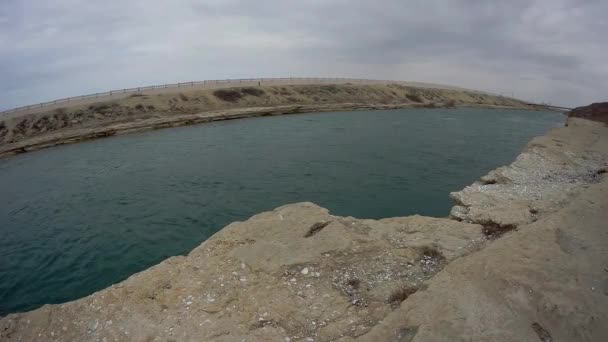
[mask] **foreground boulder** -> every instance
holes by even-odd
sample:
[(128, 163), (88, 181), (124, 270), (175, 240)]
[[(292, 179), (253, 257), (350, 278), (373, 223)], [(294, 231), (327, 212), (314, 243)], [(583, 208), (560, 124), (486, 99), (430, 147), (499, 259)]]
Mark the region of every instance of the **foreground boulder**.
[(59, 305), (48, 305), (28, 313), (12, 314), (0, 320), (0, 340), (19, 341), (343, 341), (608, 341), (608, 190), (608, 178), (602, 168), (608, 155), (608, 128), (603, 124), (575, 118), (566, 126), (534, 140), (511, 166), (494, 171), (479, 182), (454, 195), (459, 204), (451, 211), (457, 220), (416, 216), (370, 220), (332, 216), (327, 210), (310, 203), (287, 205), (226, 227), (185, 256), (173, 257), (114, 286), (75, 301)]
[(399, 307), (400, 303), (417, 290), (447, 263), (476, 249), (484, 239), (481, 226), (418, 216), (380, 220), (362, 220), (332, 216), (327, 210), (310, 203), (287, 205), (253, 217), (245, 222), (231, 224), (185, 257), (174, 257), (117, 285), (80, 300), (62, 305), (48, 305), (31, 313), (12, 315), (2, 321), (0, 328), (2, 338), (30, 340), (123, 340), (152, 341), (156, 340), (233, 341), (335, 340), (344, 337), (357, 337), (363, 335)]

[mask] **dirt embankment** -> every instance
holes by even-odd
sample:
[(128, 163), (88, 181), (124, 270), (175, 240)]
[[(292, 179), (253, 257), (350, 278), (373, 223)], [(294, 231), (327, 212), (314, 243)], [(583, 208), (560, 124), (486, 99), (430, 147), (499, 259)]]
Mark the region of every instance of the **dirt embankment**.
[(69, 341), (343, 341), (607, 341), (608, 337), (608, 235), (606, 224), (608, 220), (608, 127), (602, 123), (571, 117), (568, 124), (532, 141), (513, 164), (495, 170), (471, 186), (451, 195), (457, 200), (450, 219), (415, 216), (370, 220), (333, 216), (327, 210), (310, 203), (291, 204), (227, 226), (186, 256), (174, 257), (109, 288), (70, 303), (46, 306), (28, 313), (12, 314), (0, 320), (0, 339), (10, 341), (28, 340)]
[(568, 117), (575, 118), (581, 118), (601, 122), (608, 124), (608, 101), (603, 103), (594, 103), (590, 105), (586, 106), (578, 107), (574, 109), (568, 113)]
[(530, 109), (534, 108), (518, 100), (461, 90), (417, 88), (397, 84), (377, 85), (301, 85), (244, 87), (220, 89), (202, 89), (173, 93), (147, 95), (137, 94), (113, 101), (54, 109), (50, 111), (16, 117), (0, 121), (0, 157), (34, 150), (45, 147), (129, 132), (245, 117), (320, 111), (368, 109), (386, 109), (410, 107), (426, 107), (483, 106)]

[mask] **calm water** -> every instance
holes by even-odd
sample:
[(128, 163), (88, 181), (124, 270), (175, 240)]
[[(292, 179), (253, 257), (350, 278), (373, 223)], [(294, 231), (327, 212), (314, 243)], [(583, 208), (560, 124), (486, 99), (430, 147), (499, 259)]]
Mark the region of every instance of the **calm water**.
[(142, 133), (53, 148), (0, 160), (0, 314), (32, 309), (47, 303), (59, 303), (79, 298), (117, 282), (170, 256), (187, 253), (226, 224), (287, 203), (311, 201), (330, 209), (333, 214), (369, 218), (378, 218), (414, 214), (447, 216), (451, 205), (448, 192), (461, 189), (495, 167), (510, 163), (530, 138), (563, 123), (563, 116), (553, 113), (478, 109), (436, 110), (410, 110), (326, 113), (247, 119)]

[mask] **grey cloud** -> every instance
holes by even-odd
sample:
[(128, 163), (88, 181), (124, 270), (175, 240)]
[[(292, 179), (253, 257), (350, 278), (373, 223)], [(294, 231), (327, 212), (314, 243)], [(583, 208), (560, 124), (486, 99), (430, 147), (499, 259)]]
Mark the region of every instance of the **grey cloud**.
[(215, 78), (290, 76), (334, 76), (403, 79), (452, 84), (495, 92), (510, 92), (516, 90), (518, 96), (567, 105), (578, 105), (605, 99), (608, 71), (604, 63), (608, 56), (603, 36), (608, 28), (603, 16), (608, 10), (606, 1), (582, 1), (556, 0), (485, 2), (473, 0), (441, 1), (364, 0), (256, 1), (234, 0), (118, 1), (89, 2), (82, 0), (58, 0), (51, 2), (39, 0), (4, 0), (0, 6), (0, 69), (2, 73), (0, 104), (2, 108), (90, 92), (149, 84)]

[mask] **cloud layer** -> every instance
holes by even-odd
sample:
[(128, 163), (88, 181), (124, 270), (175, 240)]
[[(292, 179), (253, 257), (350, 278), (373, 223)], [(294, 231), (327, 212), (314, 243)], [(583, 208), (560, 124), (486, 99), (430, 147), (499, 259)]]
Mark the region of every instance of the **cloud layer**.
[(608, 99), (608, 47), (603, 33), (608, 31), (608, 2), (601, 0), (576, 1), (560, 0), (485, 2), (474, 0), (410, 0), (312, 0), (304, 1), (270, 0), (249, 1), (241, 0), (131, 0), (86, 1), (82, 0), (3, 0), (0, 6), (0, 109), (64, 97), (135, 86), (207, 79), (301, 76), (330, 77), (354, 77), (421, 81), (449, 84), (517, 96), (524, 99), (571, 106)]

